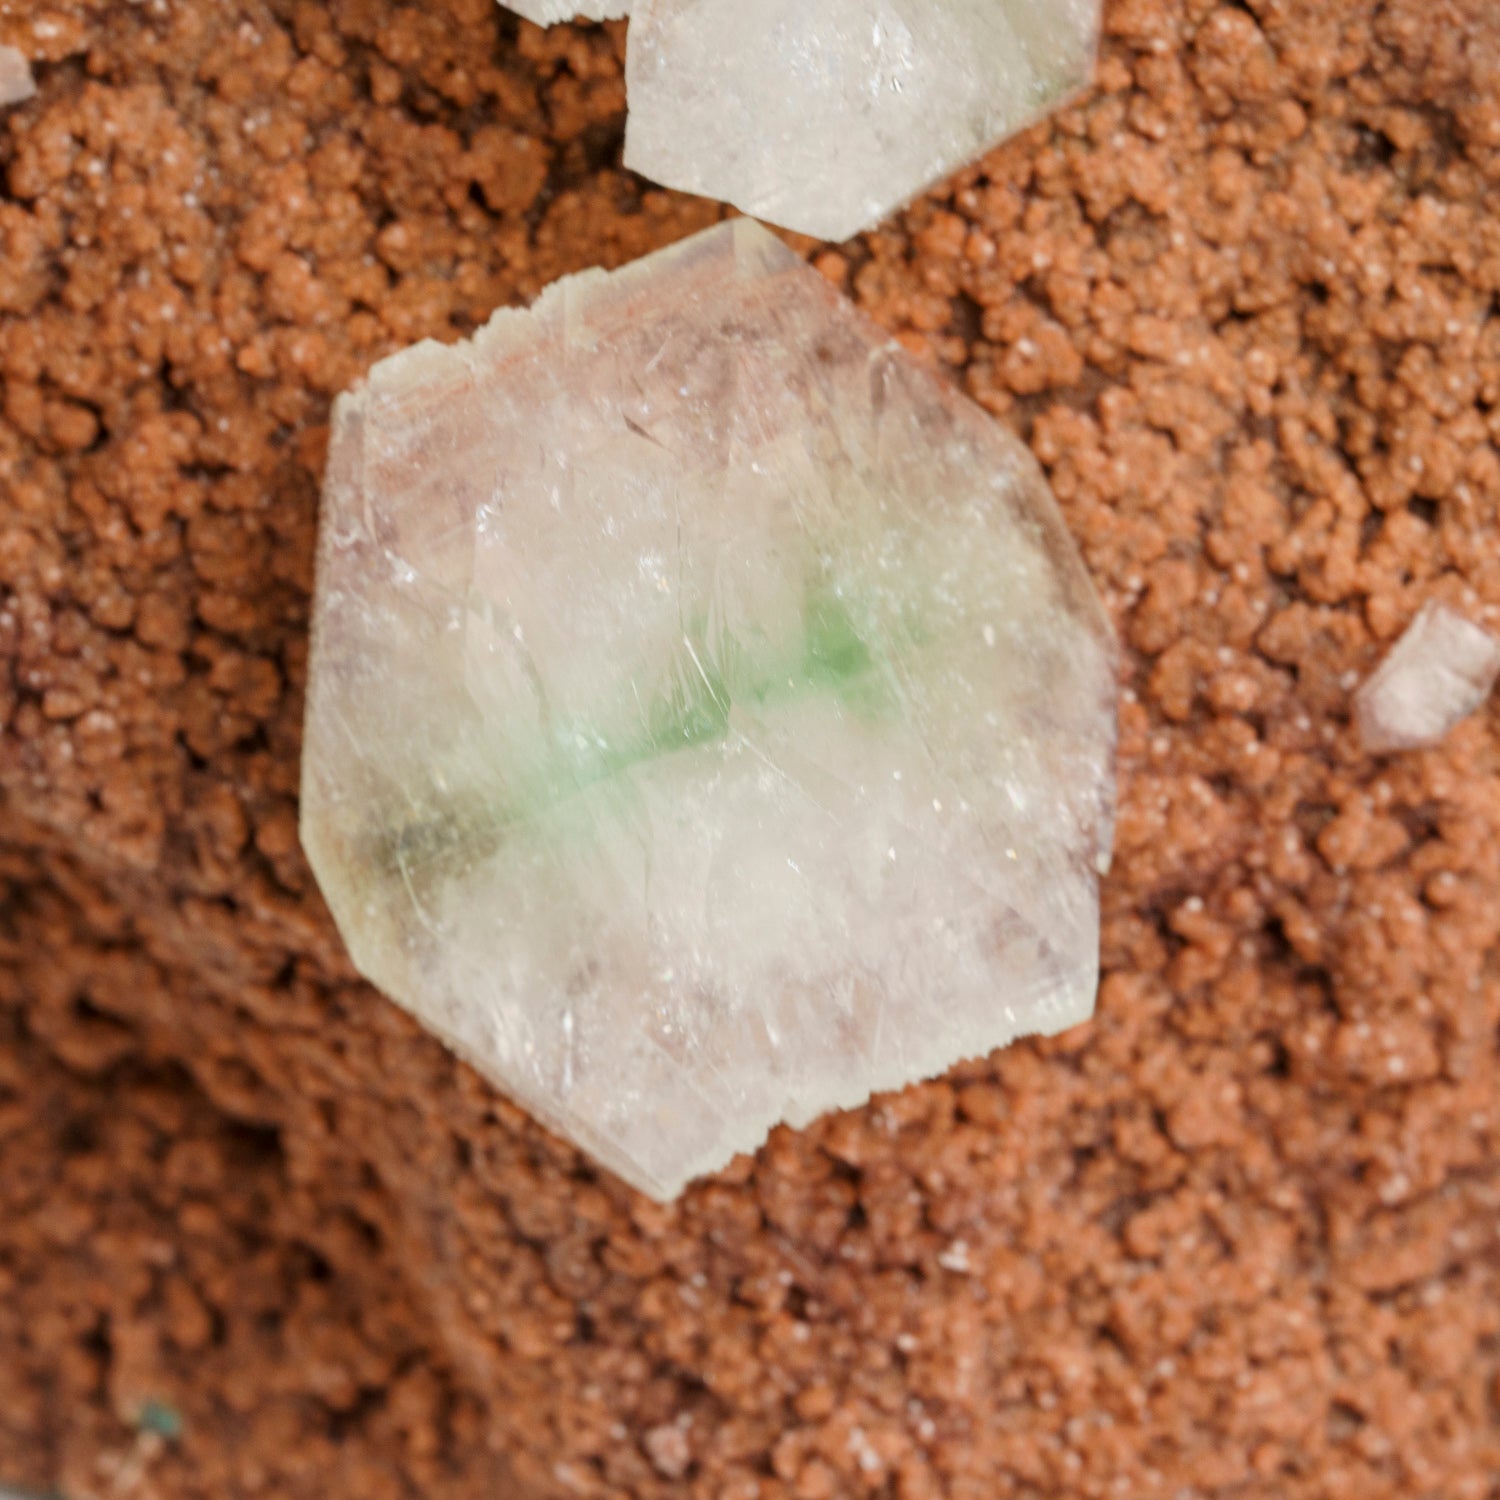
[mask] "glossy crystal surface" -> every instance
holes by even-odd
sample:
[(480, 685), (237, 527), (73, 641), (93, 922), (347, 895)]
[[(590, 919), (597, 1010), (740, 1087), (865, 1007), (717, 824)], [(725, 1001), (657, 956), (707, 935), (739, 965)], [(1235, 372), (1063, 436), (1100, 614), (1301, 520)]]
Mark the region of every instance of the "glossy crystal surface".
[(1054, 1032), (1090, 1015), (1097, 982), (1097, 879), (1111, 836), (1114, 679), (1111, 634), (1043, 478), (1023, 444), (890, 341), (764, 229), (738, 220), (613, 274), (589, 273), (553, 286), (529, 312), (501, 312), (466, 345), (420, 345), (386, 361), (336, 406), (324, 498), (304, 756), (302, 839), (359, 968), (512, 1096), (631, 1182), (663, 1198), (762, 1140), (767, 1130), (926, 1076), (1027, 1032)]
[(956, 171), (1084, 88), (1094, 67), (1100, 0), (677, 0), (635, 0), (628, 39), (626, 166), (667, 186), (727, 201), (755, 216), (825, 240), (842, 240), (881, 221), (929, 186)]

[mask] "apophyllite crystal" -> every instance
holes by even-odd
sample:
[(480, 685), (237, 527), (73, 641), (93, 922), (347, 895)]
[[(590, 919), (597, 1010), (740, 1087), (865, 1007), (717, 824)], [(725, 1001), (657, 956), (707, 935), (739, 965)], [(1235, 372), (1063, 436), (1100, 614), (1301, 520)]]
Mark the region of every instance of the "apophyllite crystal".
[(591, 272), (553, 286), (529, 312), (502, 311), (466, 345), (423, 344), (385, 361), (336, 406), (324, 499), (304, 754), (303, 843), (360, 969), (511, 1095), (635, 1185), (662, 1197), (759, 1142), (776, 1121), (803, 1122), (1031, 1032), (1054, 1032), (1090, 1014), (1097, 981), (1097, 877), (1110, 840), (1113, 728), (1112, 637), (1042, 476), (1021, 443), (894, 344), (762, 228), (728, 223), (610, 276)]
[(937, 182), (1086, 87), (1095, 59), (1101, 0), (504, 0), (508, 6), (537, 23), (631, 16), (627, 56), (628, 117), (625, 166), (667, 186), (727, 201), (753, 215), (820, 238), (839, 241), (872, 226)]
[(1445, 604), (1433, 600), (1425, 605), (1357, 695), (1357, 717), (1364, 748), (1376, 752), (1423, 748), (1437, 744), (1455, 725), (1477, 710), (1490, 694), (1500, 674), (1500, 640)]
[(664, 185), (729, 201), (749, 213), (823, 239), (840, 240), (868, 227), (1087, 85), (1094, 61), (1101, 0), (634, 0), (627, 57), (626, 166)]

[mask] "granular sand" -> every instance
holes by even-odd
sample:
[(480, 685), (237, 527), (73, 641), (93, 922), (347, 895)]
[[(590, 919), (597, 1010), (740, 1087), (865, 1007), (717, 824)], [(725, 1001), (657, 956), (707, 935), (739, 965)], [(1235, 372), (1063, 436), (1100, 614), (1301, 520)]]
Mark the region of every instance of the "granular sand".
[(773, 1140), (667, 1209), (637, 1198), (532, 1124), (355, 978), (298, 853), (295, 798), (316, 504), (331, 396), (380, 356), (423, 335), (452, 339), (569, 270), (620, 263), (712, 222), (719, 208), (657, 191), (620, 171), (624, 29), (519, 27), (489, 0), (8, 0), (0, 35), (33, 58), (40, 95), (0, 119), (0, 872), (0, 1477), (95, 1497), (700, 1497), (704, 1500), (1036, 1500), (1057, 1497), (1487, 1500), (1500, 1473), (1500, 710), (1491, 705), (1432, 752), (1372, 759), (1351, 727), (1351, 691), (1425, 599), (1439, 596), (1493, 627), (1500, 600), (1500, 15), (1490, 0), (1110, 0), (1097, 89), (868, 237), (839, 249), (796, 243), (872, 315), (1025, 436), (1046, 468), (1125, 643), (1121, 813), (1097, 1021)]

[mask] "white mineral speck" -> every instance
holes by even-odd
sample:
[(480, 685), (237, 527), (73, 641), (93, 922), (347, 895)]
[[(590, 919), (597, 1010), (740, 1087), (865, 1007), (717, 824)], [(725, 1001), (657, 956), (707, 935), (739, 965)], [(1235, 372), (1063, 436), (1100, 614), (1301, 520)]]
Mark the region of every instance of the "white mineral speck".
[(939, 1266), (956, 1273), (967, 1273), (971, 1268), (968, 1247), (964, 1240), (960, 1239), (954, 1241), (937, 1256)]

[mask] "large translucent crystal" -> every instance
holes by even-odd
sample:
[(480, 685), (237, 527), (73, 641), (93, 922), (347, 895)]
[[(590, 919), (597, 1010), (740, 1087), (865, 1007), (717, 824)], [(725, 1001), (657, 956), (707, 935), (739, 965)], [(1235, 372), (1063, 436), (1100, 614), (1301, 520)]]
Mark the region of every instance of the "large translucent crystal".
[(872, 225), (1085, 86), (1093, 69), (1100, 0), (634, 0), (627, 57), (628, 114), (625, 165), (667, 186), (729, 201), (749, 213), (823, 239), (841, 240)]
[(529, 312), (502, 311), (467, 345), (422, 344), (384, 362), (336, 406), (324, 499), (303, 770), (303, 843), (360, 969), (520, 1102), (636, 1185), (662, 1197), (759, 1142), (776, 1121), (803, 1122), (1031, 1032), (1053, 1032), (1089, 1016), (1097, 983), (1097, 878), (1110, 836), (1114, 692), (1110, 632), (1041, 474), (1022, 444), (879, 332), (765, 230), (738, 220), (611, 275), (590, 272), (553, 286)]

